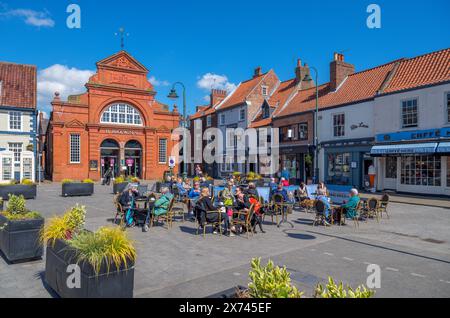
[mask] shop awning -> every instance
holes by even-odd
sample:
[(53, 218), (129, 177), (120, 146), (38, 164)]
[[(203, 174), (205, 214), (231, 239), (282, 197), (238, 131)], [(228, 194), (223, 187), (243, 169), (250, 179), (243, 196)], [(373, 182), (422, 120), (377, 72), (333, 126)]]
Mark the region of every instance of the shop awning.
[(371, 156), (380, 156), (397, 155), (420, 154), (435, 154), (439, 143), (418, 143), (416, 144), (409, 144), (387, 145), (377, 145), (372, 147), (371, 152)]
[(437, 149), (437, 153), (442, 154), (450, 154), (450, 142), (440, 142)]

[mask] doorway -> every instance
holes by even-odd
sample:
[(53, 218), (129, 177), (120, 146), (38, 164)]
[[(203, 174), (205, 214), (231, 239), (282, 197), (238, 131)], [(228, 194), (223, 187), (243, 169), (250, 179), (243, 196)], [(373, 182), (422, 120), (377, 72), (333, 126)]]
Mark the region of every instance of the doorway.
[(119, 145), (115, 140), (111, 139), (107, 139), (102, 142), (100, 148), (101, 158), (101, 177), (103, 177), (106, 171), (110, 168), (112, 169), (112, 177), (115, 178), (119, 173), (119, 163), (120, 149)]
[(125, 164), (127, 168), (126, 175), (131, 177), (142, 178), (142, 147), (139, 142), (135, 140), (130, 140), (132, 141), (127, 142), (125, 146)]

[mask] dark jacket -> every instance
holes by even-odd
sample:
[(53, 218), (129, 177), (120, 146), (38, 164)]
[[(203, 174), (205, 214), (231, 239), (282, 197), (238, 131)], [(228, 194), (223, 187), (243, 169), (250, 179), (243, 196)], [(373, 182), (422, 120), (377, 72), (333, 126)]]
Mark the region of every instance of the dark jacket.
[(137, 194), (137, 192), (132, 192), (131, 196), (128, 190), (125, 190), (121, 195), (119, 199), (119, 203), (121, 204), (123, 208), (131, 206), (131, 203), (134, 198), (136, 198)]
[(246, 190), (246, 195), (249, 196), (256, 196), (256, 198), (259, 198), (259, 195), (257, 189), (250, 189), (250, 188)]
[[(215, 213), (205, 213), (208, 211), (215, 211), (217, 210), (214, 206), (210, 198), (208, 197), (201, 197), (196, 203), (194, 208), (194, 212), (197, 218), (198, 222), (202, 225), (203, 225), (207, 222), (217, 222), (219, 219), (219, 212)], [(224, 219), (226, 216), (223, 212), (220, 219)]]
[(236, 199), (235, 203), (235, 207), (239, 212), (239, 210), (248, 209), (251, 207), (251, 203), (249, 201), (249, 197), (246, 195), (244, 195), (243, 202), (237, 199)]

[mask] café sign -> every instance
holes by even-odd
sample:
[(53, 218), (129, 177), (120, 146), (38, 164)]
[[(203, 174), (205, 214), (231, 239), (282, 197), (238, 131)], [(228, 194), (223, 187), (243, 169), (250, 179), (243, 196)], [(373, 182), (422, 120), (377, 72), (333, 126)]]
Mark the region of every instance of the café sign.
[(426, 130), (412, 131), (399, 132), (386, 134), (380, 134), (376, 136), (376, 142), (386, 142), (409, 141), (424, 140), (431, 139), (450, 138), (450, 127), (445, 127), (447, 128), (442, 128)]

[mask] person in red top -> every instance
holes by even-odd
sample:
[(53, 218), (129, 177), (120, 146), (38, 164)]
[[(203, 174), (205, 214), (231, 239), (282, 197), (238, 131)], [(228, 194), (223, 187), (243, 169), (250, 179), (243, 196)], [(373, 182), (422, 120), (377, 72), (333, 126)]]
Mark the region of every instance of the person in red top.
[(289, 181), (284, 178), (283, 179), (282, 177), (280, 182), (284, 185), (282, 186), (287, 187), (289, 186)]

